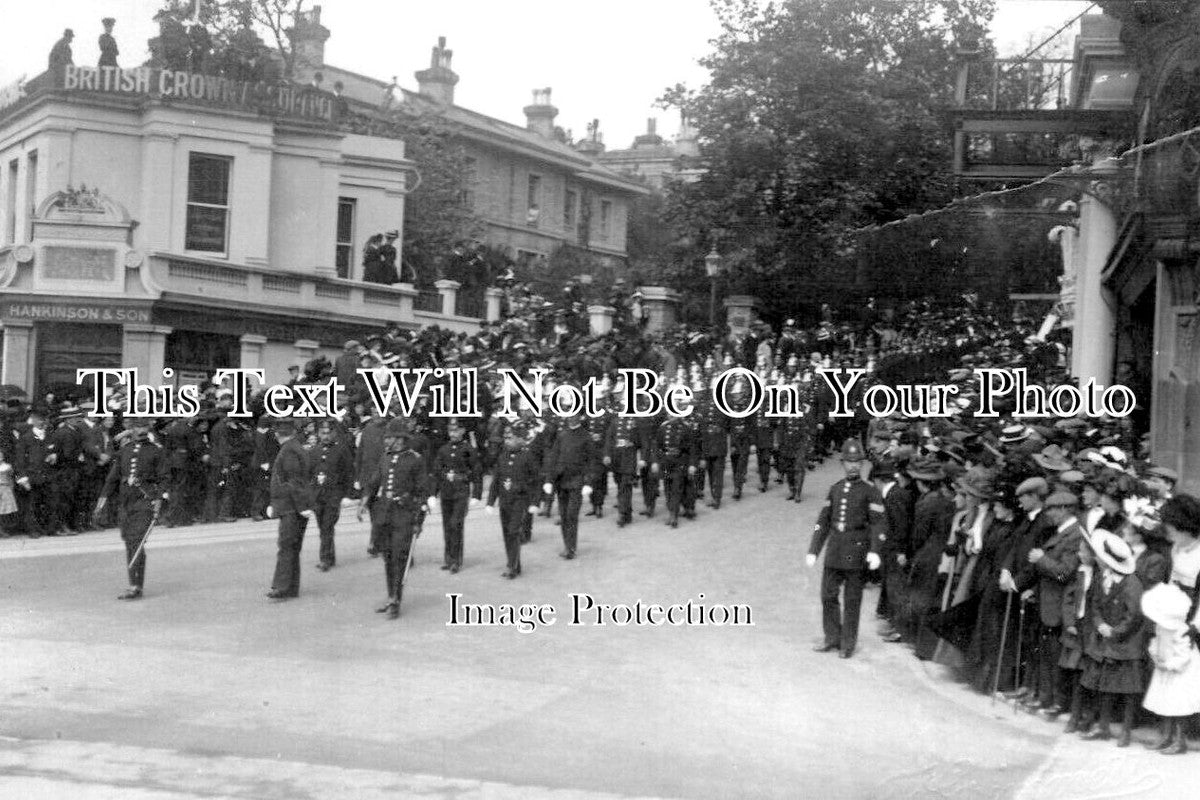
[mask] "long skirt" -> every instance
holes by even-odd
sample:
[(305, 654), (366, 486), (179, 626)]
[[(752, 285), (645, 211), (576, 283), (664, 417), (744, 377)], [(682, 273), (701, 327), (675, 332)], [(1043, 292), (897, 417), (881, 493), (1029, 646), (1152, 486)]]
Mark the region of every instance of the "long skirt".
[(1146, 681), (1142, 660), (1138, 658), (1126, 660), (1106, 659), (1099, 661), (1087, 656), (1083, 660), (1083, 672), (1080, 684), (1086, 689), (1103, 693), (1126, 694), (1140, 694), (1145, 691)]

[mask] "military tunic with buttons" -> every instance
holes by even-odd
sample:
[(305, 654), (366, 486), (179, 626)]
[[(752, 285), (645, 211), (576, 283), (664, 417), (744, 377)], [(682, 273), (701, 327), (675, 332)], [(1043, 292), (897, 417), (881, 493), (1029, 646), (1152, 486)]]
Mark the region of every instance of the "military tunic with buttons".
[(388, 596), (399, 603), (413, 539), (416, 532), (415, 515), (424, 501), (428, 481), (424, 456), (412, 449), (399, 449), (382, 454), (378, 469), (369, 475), (363, 487), (364, 498), (369, 500), (373, 542), (378, 542), (382, 548)]
[[(823, 627), (826, 647), (837, 647), (845, 654), (852, 653), (856, 645), (861, 603), (866, 571), (866, 557), (868, 552), (879, 554), (885, 534), (886, 521), (882, 498), (877, 488), (867, 481), (856, 477), (842, 479), (831, 487), (816, 524), (809, 553), (815, 557), (826, 550), (822, 582)], [(845, 608), (843, 616), (839, 595), (843, 583), (845, 587)]]
[(162, 498), (163, 488), (169, 479), (169, 464), (162, 448), (146, 439), (132, 439), (121, 448), (108, 473), (100, 497), (108, 498), (117, 490), (118, 516), (121, 536), (125, 544), (130, 586), (141, 588), (144, 583), (146, 552), (144, 547), (134, 562), (133, 556), (155, 516), (155, 508)]
[(688, 481), (687, 472), (689, 467), (695, 467), (697, 448), (695, 444), (694, 432), (683, 419), (672, 416), (664, 420), (658, 429), (654, 449), (654, 462), (659, 468), (659, 473), (663, 482), (670, 522), (674, 522), (678, 515)]
[(619, 519), (620, 524), (630, 523), (632, 516), (632, 491), (641, 465), (649, 461), (649, 446), (645, 436), (645, 430), (639, 418), (614, 415), (608, 428), (604, 444), (604, 455), (617, 483), (617, 495)]
[(479, 475), (481, 459), (476, 449), (464, 438), (458, 442), (450, 441), (440, 448), (434, 461), (433, 474), (435, 482), (433, 494), (440, 498), (444, 538), (444, 567), (462, 567), (464, 526), (470, 498), (479, 499), (483, 493)]
[(539, 473), (537, 460), (527, 447), (515, 449), (503, 449), (499, 456), (489, 491), (488, 505), (493, 507), (499, 499), (500, 507), (500, 518), (507, 561), (507, 570), (517, 574), (521, 572), (520, 553), (521, 542), (524, 536), (524, 522), (528, 507), (535, 504), (539, 495), (538, 479)]

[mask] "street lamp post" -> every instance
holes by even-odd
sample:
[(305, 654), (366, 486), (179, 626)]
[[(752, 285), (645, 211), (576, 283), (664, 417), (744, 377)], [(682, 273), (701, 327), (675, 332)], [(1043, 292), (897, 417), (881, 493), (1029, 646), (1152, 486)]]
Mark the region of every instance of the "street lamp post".
[(722, 268), (722, 257), (717, 250), (715, 242), (705, 259), (705, 269), (711, 283), (710, 312), (710, 327), (716, 327), (717, 291), (717, 278), (721, 272)]

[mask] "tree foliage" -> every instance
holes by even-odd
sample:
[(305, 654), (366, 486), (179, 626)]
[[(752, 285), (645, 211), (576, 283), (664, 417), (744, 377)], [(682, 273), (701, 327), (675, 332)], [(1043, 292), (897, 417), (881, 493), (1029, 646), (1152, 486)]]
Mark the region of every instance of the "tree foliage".
[(159, 35), (149, 40), (151, 66), (221, 75), (239, 80), (253, 81), (291, 79), (296, 65), (296, 54), (291, 35), (304, 15), (307, 0), (208, 0), (200, 2), (197, 18), (194, 0), (165, 0), (154, 18), (159, 25)]
[(682, 283), (705, 286), (702, 258), (714, 241), (723, 254), (731, 290), (751, 291), (766, 299), (833, 291), (853, 281), (856, 229), (946, 204), (953, 196), (950, 133), (943, 112), (950, 105), (955, 85), (955, 49), (982, 41), (993, 9), (993, 0), (785, 0), (764, 5), (758, 0), (713, 0), (723, 31), (702, 63), (710, 72), (709, 83), (694, 93), (681, 86), (668, 90), (661, 102), (681, 108), (698, 128), (706, 171), (697, 182), (673, 187), (664, 214), (691, 251), (678, 267)]

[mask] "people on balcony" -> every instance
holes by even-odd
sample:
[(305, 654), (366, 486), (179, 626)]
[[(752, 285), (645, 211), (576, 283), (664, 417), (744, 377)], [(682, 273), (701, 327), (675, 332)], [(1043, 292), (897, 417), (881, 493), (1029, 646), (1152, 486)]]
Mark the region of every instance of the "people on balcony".
[(393, 243), (399, 236), (398, 230), (391, 230), (384, 234), (375, 234), (367, 242), (364, 248), (363, 259), (363, 281), (388, 285), (396, 284), (400, 281), (396, 266), (397, 251)]

